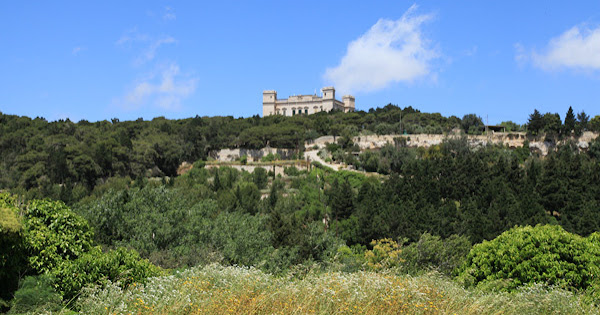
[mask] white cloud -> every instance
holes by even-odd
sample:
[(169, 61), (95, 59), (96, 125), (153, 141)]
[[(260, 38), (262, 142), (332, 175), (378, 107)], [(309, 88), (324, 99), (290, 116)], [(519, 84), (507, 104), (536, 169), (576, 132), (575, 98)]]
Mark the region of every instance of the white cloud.
[(147, 45), (145, 48), (141, 49), (141, 52), (139, 56), (134, 59), (134, 64), (139, 66), (145, 63), (154, 59), (157, 51), (162, 45), (169, 44), (177, 43), (177, 40), (170, 36), (166, 36), (156, 39), (148, 35), (144, 34), (138, 32), (136, 28), (126, 31), (116, 43), (119, 46), (130, 48), (132, 45), (141, 43)]
[(171, 20), (175, 20), (176, 18), (176, 16), (174, 12), (173, 8), (167, 6), (166, 8), (165, 6), (165, 12), (163, 16), (163, 20), (167, 20), (165, 21)]
[(470, 48), (463, 51), (463, 55), (468, 56), (466, 57), (471, 57), (477, 54), (478, 48), (478, 47), (479, 46), (475, 45)]
[(85, 47), (77, 46), (72, 49), (72, 54), (76, 56), (81, 52), (86, 49)]
[(130, 44), (134, 42), (142, 42), (149, 41), (150, 39), (149, 35), (138, 33), (137, 28), (133, 28), (129, 30), (128, 30), (117, 40), (116, 44), (120, 46), (124, 46), (128, 44)]
[(324, 79), (332, 83), (343, 93), (351, 93), (361, 91), (372, 91), (381, 89), (386, 87), (391, 83), (403, 81), (410, 82), (416, 79), (425, 77), (431, 74), (431, 61), (439, 56), (435, 49), (430, 47), (429, 42), (421, 33), (421, 25), (433, 17), (429, 15), (415, 15), (417, 6), (413, 4), (403, 15), (400, 19), (396, 20), (381, 19), (362, 36), (348, 44), (346, 55), (341, 60), (338, 66), (326, 69)]
[(114, 100), (113, 104), (127, 110), (133, 110), (147, 105), (158, 107), (167, 110), (176, 110), (180, 108), (182, 100), (191, 95), (195, 92), (197, 84), (197, 78), (182, 75), (177, 64), (173, 63), (159, 69), (154, 73), (148, 75), (136, 81), (128, 92), (121, 98)]
[(161, 45), (166, 44), (176, 43), (177, 42), (174, 38), (170, 37), (165, 37), (152, 41), (150, 44), (135, 61), (135, 64), (140, 65), (145, 63), (154, 59), (157, 50)]
[(517, 59), (521, 59), (526, 58), (531, 59), (534, 65), (546, 70), (550, 70), (564, 68), (568, 68), (582, 70), (600, 70), (600, 27), (593, 29), (575, 26), (557, 37), (550, 40), (547, 47), (544, 52), (538, 53), (534, 51), (529, 54), (525, 53), (522, 46), (517, 46)]

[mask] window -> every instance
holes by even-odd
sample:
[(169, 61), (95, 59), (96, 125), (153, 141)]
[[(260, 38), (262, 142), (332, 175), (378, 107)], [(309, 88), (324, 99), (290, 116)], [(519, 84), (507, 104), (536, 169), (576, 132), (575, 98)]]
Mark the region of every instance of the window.
[(305, 114), (308, 114), (308, 109), (305, 109)]
[(295, 113), (295, 109), (292, 110), (292, 114), (294, 117)]

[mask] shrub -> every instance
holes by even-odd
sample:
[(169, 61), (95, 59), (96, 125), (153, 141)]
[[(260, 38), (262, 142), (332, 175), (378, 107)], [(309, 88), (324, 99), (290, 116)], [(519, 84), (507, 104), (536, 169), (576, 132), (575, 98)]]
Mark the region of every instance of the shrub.
[(120, 248), (103, 253), (99, 247), (95, 247), (77, 259), (72, 261), (66, 261), (55, 268), (50, 273), (55, 280), (55, 285), (63, 296), (64, 300), (69, 300), (76, 296), (84, 286), (92, 284), (106, 284), (108, 279), (112, 282), (118, 282), (120, 286), (124, 288), (134, 283), (143, 283), (146, 278), (161, 275), (161, 269), (151, 264), (148, 260), (142, 259), (136, 251)]
[(443, 239), (439, 236), (423, 233), (418, 241), (404, 247), (400, 257), (405, 261), (402, 266), (404, 270), (410, 273), (417, 273), (421, 271), (427, 271), (434, 269), (446, 275), (450, 275), (455, 269), (463, 264), (467, 255), (471, 248), (471, 244), (466, 236), (451, 235), (449, 238)]
[(17, 289), (19, 276), (26, 268), (26, 260), (25, 251), (23, 247), (24, 243), (23, 234), (23, 226), (21, 218), (19, 217), (17, 208), (12, 205), (14, 201), (11, 195), (5, 194), (0, 194), (0, 313), (8, 304), (3, 301), (11, 299), (11, 292)]
[(295, 166), (291, 166), (289, 167), (285, 167), (284, 170), (284, 174), (288, 175), (289, 176), (298, 176), (300, 172), (299, 171)]
[(75, 259), (91, 248), (93, 234), (90, 227), (85, 219), (71, 211), (62, 201), (38, 200), (33, 200), (26, 207), (24, 213), (24, 234), (26, 247), (30, 254), (28, 260), (31, 267), (36, 271), (41, 273), (49, 271), (64, 260), (68, 260)]
[(27, 276), (22, 282), (19, 289), (14, 294), (14, 298), (12, 302), (12, 306), (9, 314), (38, 313), (56, 311), (60, 309), (62, 300), (61, 295), (56, 292), (52, 285), (53, 279), (45, 274), (38, 276)]
[(369, 268), (375, 270), (379, 270), (392, 267), (397, 267), (403, 260), (400, 256), (402, 251), (399, 243), (389, 238), (386, 238), (378, 240), (374, 240), (370, 243), (374, 249), (365, 251), (365, 259)]
[(466, 263), (460, 270), (459, 279), (469, 286), (476, 286), (486, 288), (497, 286), (503, 290), (512, 290), (522, 285), (537, 283), (543, 283), (569, 289), (587, 289), (595, 284), (595, 279), (600, 273), (600, 249), (593, 238), (584, 238), (575, 234), (567, 233), (561, 226), (539, 225), (535, 227), (516, 227), (503, 233), (495, 239), (474, 246), (467, 257)]

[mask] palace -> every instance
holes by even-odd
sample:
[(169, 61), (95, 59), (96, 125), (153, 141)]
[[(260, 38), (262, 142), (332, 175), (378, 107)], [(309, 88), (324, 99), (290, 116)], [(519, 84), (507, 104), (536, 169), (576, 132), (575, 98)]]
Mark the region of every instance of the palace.
[(341, 101), (335, 99), (335, 89), (332, 87), (325, 87), (321, 89), (322, 93), (322, 97), (315, 95), (299, 95), (291, 96), (287, 99), (277, 99), (277, 92), (273, 90), (269, 90), (263, 91), (263, 117), (271, 115), (277, 115), (292, 116), (300, 114), (308, 115), (323, 111), (340, 110), (346, 112), (351, 112), (355, 110), (355, 98), (350, 95), (343, 96)]

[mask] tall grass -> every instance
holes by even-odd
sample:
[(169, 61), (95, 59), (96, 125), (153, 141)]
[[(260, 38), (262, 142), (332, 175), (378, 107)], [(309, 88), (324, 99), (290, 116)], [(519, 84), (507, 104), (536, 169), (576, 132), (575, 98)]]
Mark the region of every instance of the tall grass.
[(153, 278), (144, 285), (133, 285), (124, 290), (113, 284), (100, 288), (86, 289), (78, 303), (81, 312), (88, 314), (352, 314), (548, 314), (598, 314), (600, 309), (585, 303), (583, 297), (567, 291), (535, 285), (514, 293), (485, 293), (467, 290), (436, 273), (414, 277), (405, 275), (401, 276), (388, 272), (327, 273), (323, 272), (310, 273), (300, 279), (291, 277), (276, 277), (251, 268), (211, 266), (189, 269), (170, 276)]

